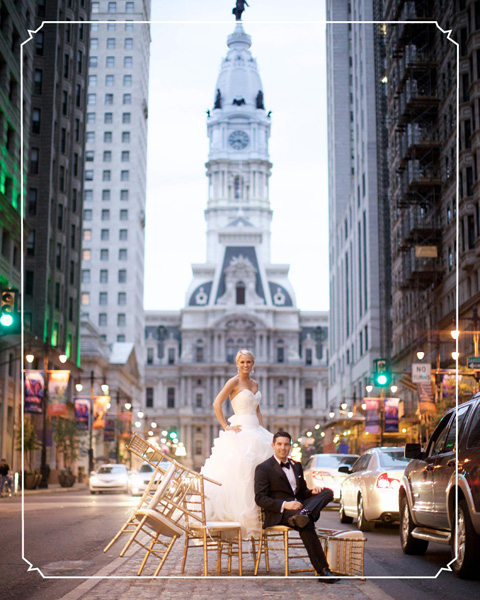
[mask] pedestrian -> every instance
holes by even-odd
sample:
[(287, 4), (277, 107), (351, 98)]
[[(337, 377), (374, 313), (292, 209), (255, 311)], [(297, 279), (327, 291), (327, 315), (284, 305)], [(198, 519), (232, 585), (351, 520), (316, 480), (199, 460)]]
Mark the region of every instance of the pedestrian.
[(4, 487), (8, 486), (11, 494), (12, 488), (12, 479), (9, 474), (10, 468), (5, 458), (2, 458), (0, 462), (0, 494), (4, 495), (3, 494)]

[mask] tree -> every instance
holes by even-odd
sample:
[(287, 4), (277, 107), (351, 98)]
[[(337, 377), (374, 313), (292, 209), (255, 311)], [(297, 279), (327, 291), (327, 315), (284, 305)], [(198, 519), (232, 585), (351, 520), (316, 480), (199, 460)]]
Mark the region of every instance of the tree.
[(53, 441), (55, 442), (57, 449), (63, 456), (64, 467), (66, 471), (71, 472), (71, 468), (73, 463), (78, 457), (79, 440), (78, 435), (78, 428), (76, 422), (70, 419), (58, 417), (53, 420)]
[[(31, 420), (24, 420), (23, 429), (23, 449), (27, 456), (28, 472), (32, 472), (32, 455), (34, 450), (42, 449), (42, 443), (38, 439), (35, 428)], [(22, 433), (20, 429), (17, 434), (17, 445), (16, 449), (21, 452), (22, 448)]]

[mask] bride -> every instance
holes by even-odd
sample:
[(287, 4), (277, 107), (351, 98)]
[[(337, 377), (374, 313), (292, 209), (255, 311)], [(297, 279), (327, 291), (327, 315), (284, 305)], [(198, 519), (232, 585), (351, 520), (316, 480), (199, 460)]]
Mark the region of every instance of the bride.
[[(249, 376), (254, 373), (254, 356), (251, 351), (243, 349), (236, 354), (236, 361), (238, 374), (227, 382), (213, 403), (216, 416), (224, 430), (214, 441), (211, 455), (206, 461), (200, 473), (221, 483), (222, 486), (206, 483), (206, 506), (208, 519), (220, 521), (237, 521), (241, 523), (243, 537), (259, 537), (260, 531), (259, 510), (254, 499), (254, 472), (257, 465), (273, 455), (272, 443), (273, 435), (263, 427), (263, 421), (259, 406), (261, 394), (258, 390), (258, 383)], [(229, 396), (235, 413), (227, 422), (223, 413), (222, 406)]]

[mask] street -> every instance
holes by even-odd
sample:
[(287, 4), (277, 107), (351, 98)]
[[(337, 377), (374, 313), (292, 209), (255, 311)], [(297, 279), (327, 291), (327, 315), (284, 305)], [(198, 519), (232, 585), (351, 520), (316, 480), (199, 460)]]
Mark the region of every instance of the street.
[[(38, 571), (27, 572), (28, 566), (21, 558), (21, 498), (2, 498), (0, 506), (0, 524), (4, 549), (1, 568), (2, 598), (21, 600), (33, 598), (37, 600), (57, 600), (84, 582), (83, 576), (91, 576), (119, 557), (120, 544), (115, 545), (106, 555), (102, 549), (118, 530), (136, 499), (123, 494), (93, 495), (81, 490), (68, 493), (52, 492), (25, 497), (25, 557), (45, 575), (56, 579), (44, 579)], [(378, 526), (373, 532), (368, 533), (365, 554), (365, 577), (391, 577), (387, 579), (367, 579), (367, 584), (355, 580), (360, 589), (377, 589), (379, 598), (392, 597), (398, 600), (411, 597), (417, 600), (431, 599), (440, 594), (443, 600), (457, 600), (459, 596), (472, 596), (480, 590), (479, 582), (458, 580), (453, 574), (442, 572), (437, 579), (424, 579), (436, 575), (450, 560), (449, 547), (432, 544), (425, 556), (405, 556), (400, 549), (397, 526)], [(355, 529), (355, 525), (340, 525), (336, 505), (332, 505), (322, 515), (319, 524), (324, 529)], [(349, 583), (344, 579), (340, 585), (328, 587), (329, 592), (345, 590)], [(115, 579), (99, 583), (95, 589), (115, 585)], [(267, 580), (258, 578), (258, 586), (264, 586)], [(179, 570), (174, 563), (172, 574), (179, 575)], [(135, 586), (135, 579), (126, 581)], [(215, 584), (210, 580), (209, 590)], [(272, 578), (272, 583), (281, 581)], [(175, 579), (177, 586), (182, 583)], [(304, 581), (302, 585), (311, 584)]]

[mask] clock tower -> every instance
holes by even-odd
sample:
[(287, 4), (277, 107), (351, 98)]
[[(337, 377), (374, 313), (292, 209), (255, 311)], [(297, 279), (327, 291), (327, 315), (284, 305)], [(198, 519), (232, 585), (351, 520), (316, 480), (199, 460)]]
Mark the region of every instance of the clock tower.
[(228, 54), (223, 58), (215, 88), (213, 108), (207, 119), (207, 129), (209, 140), (209, 154), (206, 166), (209, 183), (208, 192), (208, 202), (205, 216), (207, 223), (207, 260), (214, 261), (218, 258), (218, 231), (239, 217), (248, 223), (262, 231), (262, 243), (259, 249), (263, 261), (270, 261), (270, 232), (271, 214), (269, 198), (269, 181), (271, 166), (268, 147), (271, 122), (270, 113), (265, 109), (263, 89), (256, 60), (251, 53), (251, 36), (245, 33), (242, 22), (238, 20), (234, 32), (227, 38)]

